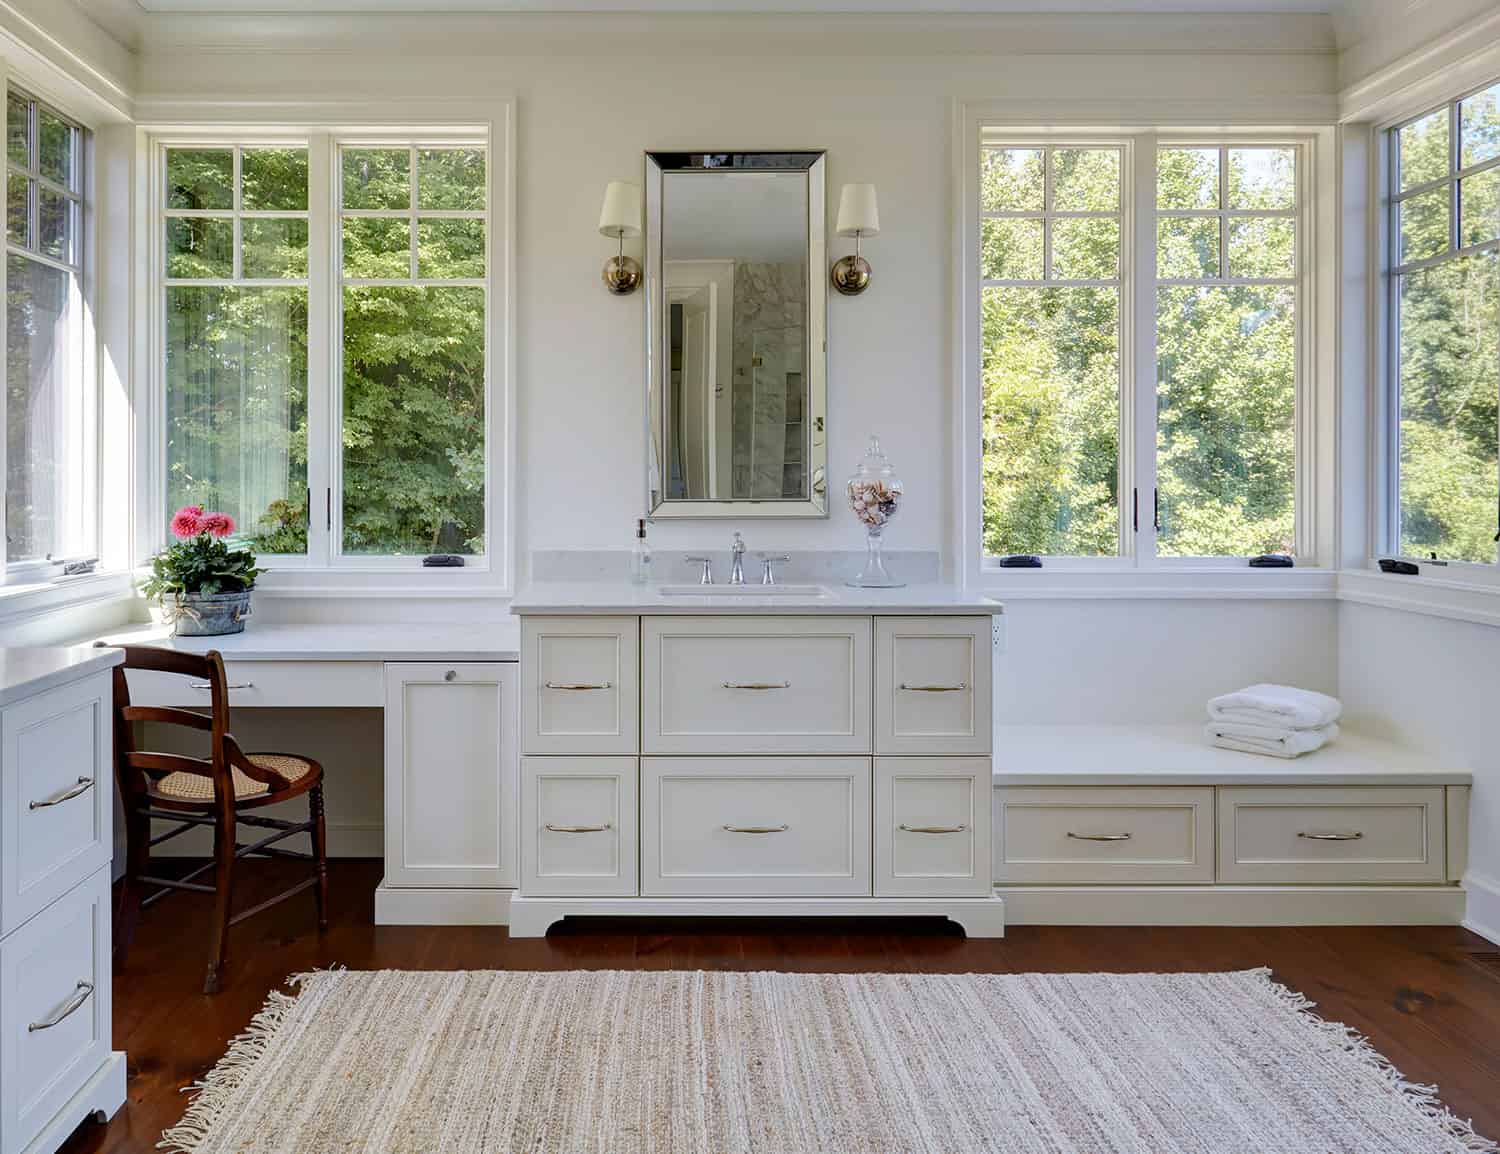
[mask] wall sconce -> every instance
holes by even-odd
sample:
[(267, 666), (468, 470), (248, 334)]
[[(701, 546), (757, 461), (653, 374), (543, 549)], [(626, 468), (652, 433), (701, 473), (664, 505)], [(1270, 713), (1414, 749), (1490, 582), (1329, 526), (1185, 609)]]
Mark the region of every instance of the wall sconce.
[(623, 253), (623, 239), (641, 235), (642, 205), (642, 191), (639, 185), (621, 181), (612, 181), (607, 186), (599, 220), (599, 233), (617, 239), (620, 247), (617, 255), (608, 259), (602, 269), (602, 279), (609, 292), (615, 295), (629, 295), (638, 287), (643, 273), (639, 262)]
[(860, 254), (861, 237), (879, 235), (879, 223), (876, 192), (874, 184), (846, 184), (842, 187), (835, 231), (841, 236), (852, 236), (856, 242), (856, 253), (841, 258), (833, 265), (831, 276), (833, 285), (840, 294), (848, 296), (858, 295), (868, 287), (872, 276), (871, 266)]

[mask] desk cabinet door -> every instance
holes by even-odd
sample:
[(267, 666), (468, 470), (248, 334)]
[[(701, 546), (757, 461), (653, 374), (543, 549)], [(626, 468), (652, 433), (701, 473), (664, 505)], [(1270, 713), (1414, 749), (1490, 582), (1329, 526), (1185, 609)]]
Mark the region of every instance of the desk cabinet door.
[(518, 775), (515, 665), (498, 663), (424, 663), (385, 664), (385, 793), (386, 885), (410, 887), (499, 887), (515, 885), (518, 864), (514, 837)]

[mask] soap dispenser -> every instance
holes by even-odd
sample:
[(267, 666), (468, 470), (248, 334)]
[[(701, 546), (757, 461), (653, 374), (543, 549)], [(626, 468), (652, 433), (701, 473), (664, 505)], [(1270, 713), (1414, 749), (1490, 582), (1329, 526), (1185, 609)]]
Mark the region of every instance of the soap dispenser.
[(630, 577), (633, 584), (642, 585), (649, 583), (651, 572), (652, 555), (646, 539), (646, 520), (642, 518), (638, 520), (632, 555)]

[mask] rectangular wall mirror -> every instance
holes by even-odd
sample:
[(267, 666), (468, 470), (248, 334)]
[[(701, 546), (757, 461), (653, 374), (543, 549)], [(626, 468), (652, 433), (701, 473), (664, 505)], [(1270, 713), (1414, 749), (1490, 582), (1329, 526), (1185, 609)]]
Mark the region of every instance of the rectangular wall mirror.
[(826, 517), (826, 268), (824, 153), (810, 152), (647, 153), (646, 160), (646, 245), (648, 429), (647, 506), (654, 517)]

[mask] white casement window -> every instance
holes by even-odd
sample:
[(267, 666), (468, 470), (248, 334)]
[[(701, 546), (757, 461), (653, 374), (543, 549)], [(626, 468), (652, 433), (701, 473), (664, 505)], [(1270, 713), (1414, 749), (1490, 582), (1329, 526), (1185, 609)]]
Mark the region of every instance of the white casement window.
[(986, 554), (1119, 555), (1125, 547), (1120, 497), (1120, 447), (1124, 390), (1122, 329), (1124, 145), (996, 145), (983, 148), (980, 167), (981, 379), (984, 447), (982, 461), (983, 538)]
[(97, 426), (84, 280), (87, 132), (81, 125), (13, 86), (7, 95), (5, 388), (0, 394), (6, 432), (4, 448), (6, 527), (4, 550), (6, 580), (15, 582), (41, 579), (59, 573), (63, 564), (91, 560), (97, 544)]
[(489, 568), (496, 484), (491, 480), (490, 297), (492, 177), (487, 140), (448, 131), (421, 137), (349, 137), (316, 131), (299, 138), (159, 142), (162, 344), (159, 360), (165, 408), (163, 522), (181, 505), (204, 505), (232, 514), (242, 538), (273, 568), (418, 572), (427, 553), (461, 554), (470, 568)]
[(980, 140), (972, 254), (978, 266), (977, 355), (971, 363), (978, 376), (981, 572), (1008, 555), (1034, 554), (1047, 566), (1128, 568), (1189, 562), (1221, 568), (1267, 552), (1311, 556), (1298, 499), (1305, 434), (1298, 421), (1310, 374), (1305, 365), (1307, 141), (1243, 136), (1217, 140), (1141, 132), (1115, 139), (984, 129)]
[(1294, 146), (1173, 145), (1156, 150), (1156, 289), (1155, 293), (1156, 443), (1152, 518), (1157, 555), (1179, 557), (1245, 557), (1265, 553), (1297, 555), (1297, 481), (1296, 420), (1300, 330), (1298, 149)]
[(1384, 551), (1414, 559), (1445, 562), (1487, 579), (1494, 571), (1500, 539), (1500, 220), (1500, 87), (1497, 83), (1391, 127), (1386, 134), (1387, 178), (1387, 390), (1385, 491), (1382, 498)]

